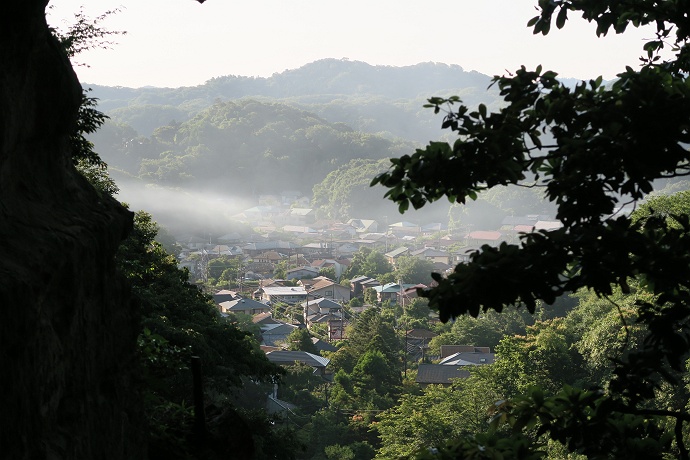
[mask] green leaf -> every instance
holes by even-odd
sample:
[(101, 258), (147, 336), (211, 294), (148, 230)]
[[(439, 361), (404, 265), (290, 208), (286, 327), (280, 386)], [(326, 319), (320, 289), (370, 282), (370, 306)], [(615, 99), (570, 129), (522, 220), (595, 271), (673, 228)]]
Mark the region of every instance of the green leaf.
[(560, 10), (557, 16), (556, 23), (556, 25), (558, 29), (562, 29), (565, 24), (567, 17), (568, 10), (565, 6), (561, 6)]

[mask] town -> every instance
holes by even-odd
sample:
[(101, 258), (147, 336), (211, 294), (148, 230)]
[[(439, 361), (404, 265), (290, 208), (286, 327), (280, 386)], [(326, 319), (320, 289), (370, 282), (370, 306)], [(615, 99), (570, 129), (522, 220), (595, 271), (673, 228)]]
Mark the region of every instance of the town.
[[(298, 192), (285, 192), (278, 196), (262, 196), (259, 201), (263, 203), (232, 217), (256, 230), (249, 235), (234, 232), (207, 238), (196, 235), (186, 235), (176, 238), (180, 267), (189, 270), (191, 279), (211, 294), (220, 314), (247, 314), (261, 330), (261, 348), (272, 362), (281, 364), (299, 362), (310, 365), (331, 378), (325, 358), (318, 359), (305, 351), (290, 351), (291, 334), (297, 329), (306, 329), (317, 351), (335, 352), (337, 348), (332, 344), (347, 338), (347, 331), (353, 316), (375, 306), (399, 306), (404, 312), (404, 305), (418, 299), (418, 290), (435, 286), (430, 273), (446, 274), (459, 263), (469, 261), (472, 253), (484, 245), (496, 247), (503, 243), (519, 244), (520, 233), (561, 229), (561, 223), (546, 215), (506, 216), (498, 229), (473, 229), (467, 227), (450, 230), (444, 223), (417, 224), (406, 221), (388, 223), (388, 216), (379, 221), (368, 219), (350, 219), (346, 222), (317, 221), (315, 209), (300, 206), (310, 202)], [(421, 363), (416, 379), (417, 384), (451, 384), (451, 379), (470, 376), (461, 366), (494, 363), (494, 355), (489, 348), (463, 344), (443, 344), (430, 354), (429, 343), (437, 334), (427, 328), (406, 329), (402, 346), (411, 362)], [(353, 266), (353, 256), (361, 254), (378, 254), (388, 271), (372, 277), (361, 274)], [(419, 264), (413, 279), (393, 279), (402, 259)], [(437, 315), (427, 309), (425, 320), (438, 324)]]

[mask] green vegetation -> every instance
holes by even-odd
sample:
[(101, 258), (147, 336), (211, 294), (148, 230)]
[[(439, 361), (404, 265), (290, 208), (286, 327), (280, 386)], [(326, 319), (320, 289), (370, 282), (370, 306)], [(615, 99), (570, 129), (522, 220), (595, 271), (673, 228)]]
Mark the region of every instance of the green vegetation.
[[(611, 378), (596, 388), (564, 385), (578, 383), (567, 330), (558, 321), (533, 326), (525, 343), (502, 343), (497, 350), (519, 364), (510, 374), (518, 392), (495, 410), (493, 428), (509, 430), (516, 436), (504, 439), (502, 431), (493, 431), (486, 437), (464, 437), (439, 451), (435, 458), (479, 457), (475, 447), (485, 445), (480, 458), (495, 458), (497, 450), (518, 458), (535, 458), (539, 443), (558, 442), (564, 451), (593, 458), (665, 457), (689, 458), (687, 397), (682, 386), (690, 340), (688, 329), (690, 290), (690, 220), (683, 195), (670, 198), (671, 204), (653, 201), (631, 217), (616, 209), (619, 203), (638, 202), (652, 191), (656, 179), (680, 178), (688, 174), (688, 124), (690, 105), (687, 11), (684, 4), (643, 1), (629, 3), (565, 1), (539, 2), (539, 15), (530, 21), (535, 33), (548, 34), (553, 23), (563, 28), (569, 14), (581, 13), (586, 20), (596, 23), (598, 35), (624, 32), (627, 27), (648, 25), (656, 30), (656, 37), (646, 42), (640, 70), (626, 68), (611, 85), (604, 86), (600, 78), (570, 88), (560, 83), (555, 72), (522, 68), (511, 75), (493, 79), (506, 105), (495, 112), (482, 105), (472, 111), (457, 97), (429, 99), (428, 107), (445, 113), (443, 125), (459, 136), (454, 143), (434, 142), (410, 155), (393, 159), (391, 169), (373, 180), (389, 188), (387, 196), (397, 203), (401, 212), (445, 197), (459, 203), (476, 199), (479, 192), (501, 185), (537, 186), (556, 207), (563, 229), (526, 235), (519, 245), (486, 246), (467, 264), (458, 266), (447, 278), (436, 276), (439, 286), (424, 293), (444, 321), (467, 314), (476, 317), (486, 311), (523, 306), (533, 313), (541, 302), (551, 304), (566, 292), (587, 291), (613, 304), (619, 323), (615, 327), (611, 317), (603, 316), (577, 342), (581, 350), (594, 359), (608, 339), (612, 346), (603, 353), (614, 358), (608, 374), (601, 367), (602, 359), (593, 360), (593, 375)], [(626, 302), (615, 302), (618, 295), (626, 295)]]
[[(598, 79), (571, 89), (560, 84), (553, 72), (519, 70), (515, 75), (494, 80), (506, 104), (492, 113), (485, 105), (472, 112), (455, 97), (429, 99), (434, 111), (447, 110), (443, 125), (460, 136), (455, 143), (436, 142), (393, 161), (385, 173), (386, 158), (411, 144), (390, 140), (391, 136), (367, 135), (287, 105), (256, 100), (218, 101), (204, 110), (167, 105), (160, 116), (194, 117), (152, 127), (150, 138), (139, 137), (126, 126), (109, 125), (101, 137), (122, 154), (115, 166), (162, 185), (216, 186), (226, 191), (266, 191), (273, 187), (295, 188), (288, 175), (313, 178), (299, 186), (312, 189), (323, 217), (346, 217), (373, 199), (362, 187), (375, 174), (402, 211), (446, 197), (457, 204), (480, 197), (482, 217), (494, 220), (503, 212), (539, 212), (554, 203), (565, 229), (526, 235), (521, 244), (487, 247), (447, 277), (433, 275), (439, 286), (402, 305), (383, 304), (353, 316), (338, 350), (327, 354), (332, 381), (299, 364), (280, 371), (258, 350), (256, 326), (244, 316), (223, 317), (155, 239), (159, 229), (148, 213), (136, 213), (133, 232), (122, 245), (115, 263), (129, 281), (141, 319), (139, 366), (146, 409), (150, 458), (226, 458), (229, 452), (241, 458), (331, 459), (438, 458), (688, 458), (690, 382), (687, 372), (690, 265), (690, 192), (653, 197), (629, 216), (614, 212), (618, 195), (635, 202), (651, 191), (654, 179), (686, 175), (688, 134), (687, 33), (684, 9), (642, 1), (624, 7), (612, 1), (605, 12), (593, 3), (541, 2), (541, 14), (531, 22), (536, 32), (547, 33), (554, 13), (560, 28), (569, 11), (581, 11), (598, 25), (601, 33), (643, 23), (656, 24), (659, 39), (646, 44), (647, 60), (639, 72), (628, 69), (608, 88)], [(418, 387), (413, 381), (419, 365), (406, 348), (406, 329), (427, 327), (438, 333), (429, 345), (425, 359), (437, 359), (442, 345), (489, 346), (499, 357), (493, 365), (468, 366), (470, 376), (445, 386)], [(102, 194), (112, 194), (117, 188), (86, 137), (106, 121), (93, 100), (84, 96), (79, 127), (73, 138), (75, 162)], [(431, 263), (401, 256), (394, 271), (382, 253), (364, 248), (356, 253), (345, 277), (367, 275), (383, 281), (428, 282)], [(192, 435), (192, 382), (188, 362), (193, 354), (203, 360), (209, 436), (202, 446)], [(210, 277), (222, 285), (236, 280), (241, 268), (235, 259), (219, 258), (209, 264)], [(280, 380), (278, 396), (296, 406), (270, 418), (261, 406), (273, 383)], [(287, 337), (288, 348), (317, 354), (308, 330), (297, 329)], [(656, 53), (667, 40), (675, 41), (677, 58), (662, 64)], [(466, 207), (452, 207), (449, 219), (459, 227), (473, 220)], [(276, 304), (276, 315), (290, 319), (302, 318), (298, 307)], [(260, 177), (275, 168), (287, 177), (265, 184)], [(428, 307), (439, 310), (441, 317), (454, 323), (432, 324)], [(207, 87), (222, 87), (237, 77), (210, 81)], [(231, 184), (218, 171), (238, 173)], [(674, 40), (669, 23), (678, 25)], [(363, 301), (374, 303), (369, 290)]]
[(298, 190), (308, 195), (312, 187), (339, 166), (358, 158), (383, 159), (400, 153), (412, 147), (409, 143), (390, 141), (379, 136), (357, 132), (341, 124), (328, 122), (311, 113), (279, 103), (246, 99), (232, 102), (217, 101), (189, 120), (156, 127), (150, 137), (131, 136), (126, 126), (112, 125), (92, 138), (110, 165), (145, 182), (197, 191), (202, 190), (248, 198), (254, 193), (277, 193), (283, 190)]
[[(268, 360), (251, 332), (244, 332), (237, 327), (242, 320), (222, 318), (209, 297), (189, 282), (188, 272), (179, 269), (176, 258), (165, 251), (155, 239), (160, 230), (149, 214), (137, 211), (134, 216), (133, 229), (120, 246), (115, 261), (118, 271), (129, 281), (134, 302), (121, 308), (136, 308), (141, 316), (141, 332), (138, 339), (139, 363), (132, 363), (141, 369), (140, 388), (143, 394), (146, 418), (145, 437), (151, 459), (223, 458), (228, 450), (241, 444), (243, 458), (293, 458), (300, 445), (293, 440), (293, 432), (267, 416), (261, 404), (247, 404), (249, 394), (262, 384), (276, 382), (284, 372)], [(75, 134), (71, 138), (74, 163), (102, 194), (112, 195), (118, 189), (107, 173), (107, 166), (84, 135), (95, 132), (107, 118), (96, 109), (96, 100), (84, 95)], [(65, 36), (54, 30), (70, 57), (80, 50), (87, 49), (95, 41), (112, 34), (101, 29), (99, 24), (111, 11), (91, 22), (79, 12), (76, 24)], [(199, 358), (203, 366), (205, 402), (201, 403), (213, 409), (212, 422), (206, 421), (207, 438), (203, 440), (194, 426), (193, 401), (194, 387), (190, 366), (191, 357)], [(224, 269), (220, 277), (237, 271), (235, 261), (227, 260), (212, 269)]]
[(364, 247), (358, 250), (354, 255), (351, 263), (344, 275), (347, 278), (353, 278), (357, 276), (367, 276), (376, 279), (392, 272), (392, 267), (383, 254), (377, 251)]

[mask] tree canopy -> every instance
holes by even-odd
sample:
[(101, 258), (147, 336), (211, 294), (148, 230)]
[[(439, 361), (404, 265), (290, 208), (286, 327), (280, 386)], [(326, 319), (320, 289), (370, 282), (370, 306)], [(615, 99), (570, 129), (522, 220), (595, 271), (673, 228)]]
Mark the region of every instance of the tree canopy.
[[(644, 452), (645, 458), (658, 458), (667, 453), (689, 458), (682, 434), (690, 417), (685, 410), (649, 409), (662, 380), (675, 384), (690, 346), (690, 334), (687, 325), (690, 314), (690, 221), (687, 213), (649, 208), (634, 218), (619, 208), (642, 201), (654, 188), (655, 180), (681, 178), (689, 173), (690, 91), (687, 74), (690, 69), (690, 24), (685, 3), (638, 0), (632, 2), (563, 0), (539, 2), (539, 14), (529, 22), (535, 33), (549, 34), (553, 22), (560, 29), (574, 12), (597, 25), (597, 34), (622, 33), (629, 27), (652, 26), (656, 36), (644, 44), (640, 68), (627, 67), (611, 85), (603, 85), (601, 77), (569, 87), (560, 82), (553, 70), (519, 68), (515, 73), (493, 79), (505, 103), (499, 111), (490, 111), (481, 103), (475, 110), (463, 105), (459, 97), (429, 99), (428, 108), (445, 112), (443, 126), (458, 135), (455, 143), (433, 142), (409, 155), (391, 160), (391, 168), (372, 180), (389, 188), (387, 196), (398, 204), (401, 212), (444, 198), (462, 204), (487, 189), (507, 185), (541, 189), (548, 200), (555, 204), (562, 229), (523, 235), (519, 244), (483, 247), (446, 277), (435, 275), (439, 286), (422, 292), (445, 321), (464, 314), (477, 316), (483, 311), (501, 311), (508, 306), (526, 306), (532, 313), (541, 302), (551, 304), (562, 294), (585, 289), (602, 298), (610, 299), (617, 286), (624, 295), (631, 292), (633, 282), (649, 294), (634, 301), (635, 321), (645, 330), (642, 346), (617, 360), (607, 390), (566, 389), (547, 401), (538, 390), (503, 405), (500, 420), (511, 423), (516, 432), (533, 425), (574, 452), (597, 458), (620, 457)], [(462, 441), (453, 448), (467, 447)]]

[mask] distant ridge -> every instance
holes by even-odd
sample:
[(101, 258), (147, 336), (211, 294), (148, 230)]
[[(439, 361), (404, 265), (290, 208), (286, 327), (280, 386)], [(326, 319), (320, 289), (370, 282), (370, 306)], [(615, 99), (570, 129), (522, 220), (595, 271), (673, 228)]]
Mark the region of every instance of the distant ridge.
[(440, 90), (448, 90), (446, 95), (450, 95), (452, 91), (464, 88), (475, 88), (484, 90), (489, 86), (491, 77), (475, 71), (465, 71), (461, 66), (429, 62), (401, 67), (371, 65), (364, 62), (339, 59), (323, 59), (305, 65), (300, 68), (277, 73), (270, 77), (220, 76), (195, 87), (163, 88), (148, 87), (138, 88), (114, 87), (84, 84), (93, 89), (92, 95), (99, 98), (99, 107), (106, 112), (114, 109), (131, 105), (166, 105), (177, 106), (187, 101), (196, 100), (207, 104), (218, 98), (233, 99), (249, 97), (286, 98), (331, 95), (362, 96), (374, 95), (392, 99), (411, 99), (438, 95)]

